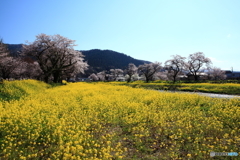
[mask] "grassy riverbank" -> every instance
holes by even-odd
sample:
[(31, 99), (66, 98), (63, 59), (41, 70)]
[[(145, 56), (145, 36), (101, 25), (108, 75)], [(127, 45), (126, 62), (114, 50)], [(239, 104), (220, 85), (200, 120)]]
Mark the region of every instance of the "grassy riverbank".
[(142, 81), (137, 81), (129, 83), (125, 82), (111, 82), (109, 83), (116, 84), (130, 86), (134, 88), (142, 88), (160, 90), (171, 90), (184, 91), (197, 92), (214, 93), (223, 94), (236, 95), (240, 95), (240, 84), (230, 83), (224, 83), (220, 84), (216, 83), (174, 83), (176, 84), (165, 82), (167, 81), (158, 81), (150, 83), (146, 83)]

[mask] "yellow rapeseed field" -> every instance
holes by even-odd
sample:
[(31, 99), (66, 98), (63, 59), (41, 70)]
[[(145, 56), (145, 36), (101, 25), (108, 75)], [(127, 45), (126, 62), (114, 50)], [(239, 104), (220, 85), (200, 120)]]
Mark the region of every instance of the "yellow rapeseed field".
[[(240, 99), (222, 99), (206, 97), (193, 94), (186, 94), (162, 92), (155, 91), (116, 85), (107, 83), (82, 83), (72, 83), (62, 86), (47, 89), (44, 83), (41, 84), (43, 89), (39, 89), (17, 100), (5, 101), (0, 101), (0, 159), (15, 160), (34, 159), (61, 159), (65, 160), (72, 159), (87, 159), (91, 160), (110, 159), (209, 159), (210, 151), (221, 152), (238, 152), (240, 143)], [(21, 85), (28, 83), (38, 86), (40, 82), (31, 80), (24, 80)]]

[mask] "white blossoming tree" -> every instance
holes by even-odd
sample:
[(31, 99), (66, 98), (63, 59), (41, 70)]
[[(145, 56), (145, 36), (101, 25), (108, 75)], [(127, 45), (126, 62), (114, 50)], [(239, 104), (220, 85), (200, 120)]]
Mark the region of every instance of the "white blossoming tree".
[(208, 69), (208, 73), (210, 77), (210, 79), (215, 80), (222, 80), (226, 79), (226, 76), (225, 71), (224, 71), (217, 67), (209, 67)]
[(110, 76), (114, 82), (115, 81), (116, 81), (119, 76), (123, 74), (123, 70), (121, 69), (110, 69)]
[(139, 72), (143, 75), (146, 80), (147, 83), (152, 80), (153, 80), (154, 75), (161, 69), (161, 63), (157, 62), (153, 63), (147, 64), (146, 63), (142, 65), (141, 64), (138, 68)]
[(93, 73), (87, 78), (89, 78), (93, 81), (98, 81), (99, 79), (99, 77), (94, 73)]
[(7, 49), (7, 45), (3, 43), (3, 41), (4, 40), (0, 39), (0, 77), (4, 79), (14, 78), (12, 77), (14, 72), (18, 66), (19, 64), (19, 59), (15, 58), (16, 57), (11, 57), (10, 54), (9, 50)]
[(23, 55), (31, 56), (31, 57), (37, 61), (43, 73), (44, 80), (45, 82), (49, 82), (50, 77), (53, 77), (53, 82), (58, 83), (56, 82), (61, 82), (64, 77), (71, 77), (75, 75), (77, 73), (82, 72), (82, 74), (87, 67), (88, 67), (87, 63), (83, 61), (83, 57), (84, 57), (81, 52), (77, 51), (75, 51), (73, 47), (76, 46), (75, 41), (59, 35), (54, 35), (52, 36), (44, 34), (40, 34), (36, 36), (36, 40), (33, 42), (23, 46)]
[(172, 55), (173, 59), (167, 60), (165, 63), (165, 68), (166, 68), (168, 72), (167, 75), (169, 79), (173, 80), (174, 84), (176, 81), (177, 77), (182, 70), (184, 69), (185, 61), (184, 61), (186, 58), (179, 55), (173, 55), (173, 57)]
[(188, 60), (185, 64), (185, 69), (189, 71), (191, 75), (192, 74), (194, 76), (194, 80), (197, 81), (198, 79), (198, 73), (200, 69), (203, 69), (203, 67), (207, 67), (206, 68), (212, 63), (210, 59), (206, 57), (205, 56), (203, 52), (197, 52), (193, 54), (191, 54), (189, 55)]
[(135, 74), (136, 74), (138, 69), (133, 63), (129, 63), (128, 67), (125, 71), (125, 72), (127, 76), (127, 82), (130, 82)]

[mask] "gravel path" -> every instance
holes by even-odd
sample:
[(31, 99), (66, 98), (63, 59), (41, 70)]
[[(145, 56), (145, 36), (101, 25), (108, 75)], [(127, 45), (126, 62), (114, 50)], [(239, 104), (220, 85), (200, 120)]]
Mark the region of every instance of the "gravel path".
[(177, 91), (168, 91), (158, 90), (161, 92), (169, 92), (176, 93), (174, 92), (179, 93), (188, 93), (197, 94), (205, 96), (208, 96), (214, 98), (240, 98), (240, 96), (236, 95), (232, 95), (222, 94), (206, 93), (198, 92), (191, 92)]

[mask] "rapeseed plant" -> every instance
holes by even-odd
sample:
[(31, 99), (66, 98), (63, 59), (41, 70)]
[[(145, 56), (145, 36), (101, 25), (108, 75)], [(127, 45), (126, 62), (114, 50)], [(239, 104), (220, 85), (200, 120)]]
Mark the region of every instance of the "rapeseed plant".
[[(38, 90), (38, 92), (30, 91), (24, 96), (19, 99), (0, 102), (0, 159), (114, 159), (130, 159), (134, 158), (141, 159), (209, 159), (209, 153), (212, 151), (221, 152), (226, 151), (237, 151), (240, 137), (239, 99), (219, 99), (189, 94), (185, 94), (161, 92), (105, 83), (94, 83), (92, 84), (80, 82), (82, 83), (70, 83), (66, 85), (47, 89), (46, 84), (41, 83), (43, 89)], [(30, 84), (38, 86), (40, 82), (31, 80), (27, 80), (22, 82), (22, 86)], [(21, 84), (21, 80), (17, 83)]]

